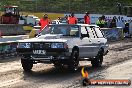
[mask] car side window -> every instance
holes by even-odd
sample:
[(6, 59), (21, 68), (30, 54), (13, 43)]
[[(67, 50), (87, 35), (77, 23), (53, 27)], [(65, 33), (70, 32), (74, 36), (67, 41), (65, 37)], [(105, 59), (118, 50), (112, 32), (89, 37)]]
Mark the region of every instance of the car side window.
[(96, 34), (93, 28), (87, 27), (87, 31), (88, 31), (90, 39), (91, 38), (97, 38)]
[(81, 36), (82, 38), (86, 37), (89, 38), (89, 34), (86, 28), (87, 27), (81, 27)]
[(72, 36), (73, 35), (77, 37), (79, 36), (79, 30), (78, 26), (71, 26), (70, 35)]
[(104, 36), (101, 31), (100, 28), (95, 28), (98, 38), (104, 38)]

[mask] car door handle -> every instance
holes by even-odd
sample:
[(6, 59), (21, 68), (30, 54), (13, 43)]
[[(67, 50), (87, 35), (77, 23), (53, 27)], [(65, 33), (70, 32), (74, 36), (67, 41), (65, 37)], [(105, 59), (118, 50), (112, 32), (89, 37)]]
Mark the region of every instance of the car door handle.
[(100, 42), (100, 40), (97, 41)]
[(91, 40), (88, 41), (91, 42)]

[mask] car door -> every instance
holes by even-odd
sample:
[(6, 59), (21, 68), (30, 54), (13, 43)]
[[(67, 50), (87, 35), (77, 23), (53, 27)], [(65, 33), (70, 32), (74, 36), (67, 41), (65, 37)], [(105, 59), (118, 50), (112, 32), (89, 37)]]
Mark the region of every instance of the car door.
[(99, 48), (103, 47), (102, 48), (104, 49), (108, 47), (107, 42), (107, 40), (103, 34), (99, 27), (97, 27), (94, 29), (96, 33), (98, 38), (96, 39), (98, 40), (96, 40), (99, 45)]
[(96, 31), (95, 32), (95, 27), (87, 27), (87, 30), (89, 34), (90, 41), (92, 42), (91, 46), (93, 51), (92, 55), (95, 56), (98, 54), (99, 49), (101, 40), (99, 39)]
[(81, 41), (79, 45), (79, 53), (80, 57), (85, 58), (83, 57), (88, 57), (89, 58), (93, 56), (93, 50), (92, 41), (89, 37), (89, 34), (86, 28), (86, 26), (82, 26), (81, 29), (81, 39), (80, 37)]

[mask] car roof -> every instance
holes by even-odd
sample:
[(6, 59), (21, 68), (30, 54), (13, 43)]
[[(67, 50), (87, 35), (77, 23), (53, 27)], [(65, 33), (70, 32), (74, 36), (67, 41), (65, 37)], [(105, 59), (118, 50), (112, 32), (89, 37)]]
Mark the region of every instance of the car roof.
[(96, 25), (83, 24), (48, 24), (51, 25), (74, 25), (83, 26), (96, 27), (100, 27)]

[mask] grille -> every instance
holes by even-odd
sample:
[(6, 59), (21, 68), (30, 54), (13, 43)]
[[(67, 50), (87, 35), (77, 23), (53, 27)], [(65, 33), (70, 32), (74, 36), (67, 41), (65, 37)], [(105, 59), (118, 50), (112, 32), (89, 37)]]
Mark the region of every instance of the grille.
[(32, 46), (33, 49), (49, 49), (51, 44), (49, 43), (33, 43)]

